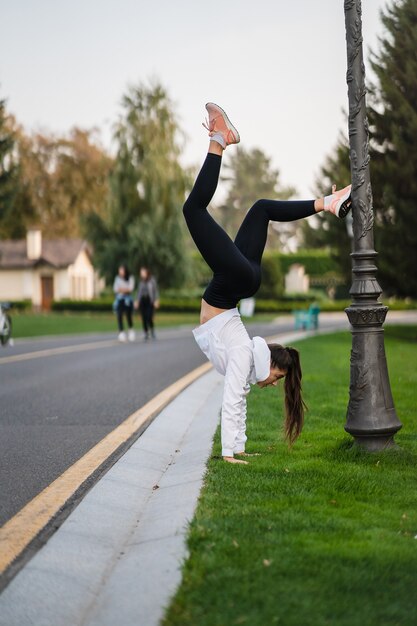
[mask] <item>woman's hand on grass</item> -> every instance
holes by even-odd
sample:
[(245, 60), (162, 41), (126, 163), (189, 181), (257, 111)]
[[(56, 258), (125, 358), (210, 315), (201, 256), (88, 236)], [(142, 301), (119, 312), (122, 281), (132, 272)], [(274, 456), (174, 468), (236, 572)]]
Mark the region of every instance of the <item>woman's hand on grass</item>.
[(236, 464), (248, 464), (248, 462), (243, 460), (237, 459), (233, 457), (225, 456), (223, 456), (223, 460), (229, 463)]

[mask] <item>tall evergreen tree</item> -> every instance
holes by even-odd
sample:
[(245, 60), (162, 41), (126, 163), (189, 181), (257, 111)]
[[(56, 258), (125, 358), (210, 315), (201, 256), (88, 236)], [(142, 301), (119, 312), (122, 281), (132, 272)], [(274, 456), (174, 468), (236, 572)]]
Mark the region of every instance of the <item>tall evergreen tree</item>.
[[(369, 88), (367, 102), (370, 131), (371, 180), (373, 192), (375, 247), (378, 253), (378, 277), (382, 288), (388, 294), (417, 297), (417, 182), (417, 76), (417, 3), (413, 0), (402, 0), (394, 3), (380, 15), (387, 33), (380, 40), (379, 54), (371, 54), (371, 64), (377, 78), (376, 83)], [(349, 244), (343, 222), (328, 220), (324, 227), (313, 231), (307, 224), (302, 227), (306, 244), (328, 245), (331, 249), (349, 283), (350, 271)], [(339, 186), (345, 186), (350, 180), (348, 143), (346, 139), (341, 138), (333, 155), (328, 158), (321, 171), (321, 179), (317, 186), (317, 193), (328, 193), (331, 183), (335, 182)]]
[(375, 235), (376, 248), (379, 252), (379, 266), (381, 283), (385, 291), (401, 296), (417, 296), (417, 141), (417, 2), (413, 0), (402, 0), (392, 4), (381, 16), (386, 32), (380, 43), (380, 53), (372, 55), (371, 63), (378, 80), (376, 85), (372, 87), (370, 94), (369, 118), (372, 138), (372, 175), (374, 198), (374, 205), (376, 210)]
[(118, 150), (114, 168), (110, 178), (110, 195), (106, 214), (104, 218), (93, 214), (86, 222), (86, 233), (94, 245), (96, 262), (108, 282), (112, 279), (119, 263), (127, 263), (134, 272), (143, 264), (149, 266), (157, 276), (162, 286), (175, 286), (182, 283), (187, 272), (184, 245), (184, 232), (182, 210), (186, 191), (190, 183), (189, 176), (179, 163), (181, 148), (179, 141), (179, 129), (170, 99), (162, 86), (158, 83), (148, 86), (141, 84), (130, 89), (123, 99), (123, 115), (117, 126), (115, 134)]
[[(337, 220), (332, 216), (322, 212), (315, 217), (314, 221), (304, 220), (301, 227), (303, 243), (306, 248), (320, 248), (325, 247), (329, 249), (332, 258), (336, 261), (341, 273), (345, 278), (347, 284), (349, 284), (351, 275), (351, 262), (350, 258), (351, 244), (347, 228), (347, 222), (343, 220)], [(332, 155), (328, 156), (315, 183), (315, 193), (317, 197), (328, 195), (331, 191), (332, 184), (336, 184), (338, 189), (345, 187), (350, 183), (350, 173), (349, 150), (347, 139), (341, 135)]]
[(6, 110), (6, 105), (5, 100), (0, 100), (0, 237), (6, 237), (14, 233), (10, 233), (8, 226), (13, 217), (13, 211), (18, 189), (19, 169), (16, 163), (15, 144), (15, 137), (12, 128), (12, 121)]

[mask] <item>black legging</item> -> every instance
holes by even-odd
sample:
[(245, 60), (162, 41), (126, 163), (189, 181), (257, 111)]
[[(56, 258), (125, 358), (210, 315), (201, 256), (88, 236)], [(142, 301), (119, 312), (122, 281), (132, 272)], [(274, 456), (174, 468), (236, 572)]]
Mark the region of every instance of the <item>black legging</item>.
[(133, 305), (126, 305), (123, 299), (120, 299), (117, 306), (117, 319), (119, 331), (123, 332), (124, 329), (123, 324), (123, 316), (125, 313), (126, 317), (129, 330), (132, 328), (132, 319)]
[(183, 211), (188, 228), (198, 249), (213, 272), (213, 277), (203, 295), (204, 300), (212, 306), (224, 309), (234, 308), (240, 299), (253, 296), (259, 288), (261, 281), (261, 261), (267, 237), (269, 220), (285, 222), (297, 220), (315, 214), (314, 200), (300, 201), (258, 200), (247, 213), (240, 227), (234, 242), (209, 214), (207, 208), (216, 190), (221, 166), (221, 156), (209, 153), (196, 180), (193, 188), (184, 206)]
[(150, 299), (151, 298), (142, 297), (140, 301), (140, 310), (142, 319), (143, 329), (146, 335), (147, 335), (150, 329), (153, 335), (154, 330), (154, 324), (153, 320), (154, 312), (154, 305)]

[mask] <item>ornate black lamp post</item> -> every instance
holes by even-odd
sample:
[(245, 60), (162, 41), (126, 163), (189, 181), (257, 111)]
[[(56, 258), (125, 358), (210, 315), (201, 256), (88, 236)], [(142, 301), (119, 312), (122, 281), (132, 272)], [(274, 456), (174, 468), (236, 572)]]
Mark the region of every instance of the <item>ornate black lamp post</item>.
[(394, 435), (402, 426), (396, 414), (390, 387), (384, 345), (383, 325), (388, 309), (377, 300), (382, 291), (376, 279), (377, 268), (375, 262), (377, 254), (374, 249), (372, 193), (369, 168), (369, 137), (365, 98), (365, 70), (363, 61), (361, 7), (361, 0), (344, 0), (347, 49), (347, 74), (349, 109), (349, 132), (352, 190), (353, 236), (352, 268), (353, 280), (351, 289), (352, 303), (346, 310), (352, 329), (352, 343), (350, 377), (350, 395), (345, 429), (355, 438), (356, 443), (371, 451), (381, 450), (394, 444)]

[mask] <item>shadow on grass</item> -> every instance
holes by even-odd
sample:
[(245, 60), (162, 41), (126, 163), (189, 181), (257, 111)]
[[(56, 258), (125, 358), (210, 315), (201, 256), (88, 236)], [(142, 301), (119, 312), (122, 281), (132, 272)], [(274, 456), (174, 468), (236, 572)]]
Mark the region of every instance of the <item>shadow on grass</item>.
[[(394, 467), (396, 465), (403, 467), (411, 466), (415, 466), (417, 462), (417, 453), (414, 452), (400, 445), (386, 449), (380, 452), (369, 452), (360, 447), (351, 439), (344, 439), (335, 445), (329, 447), (323, 451), (322, 457), (338, 463), (351, 462), (360, 463), (364, 465), (373, 465), (384, 460), (384, 464)], [(401, 442), (414, 441), (417, 439), (417, 435), (411, 434), (401, 436)]]

